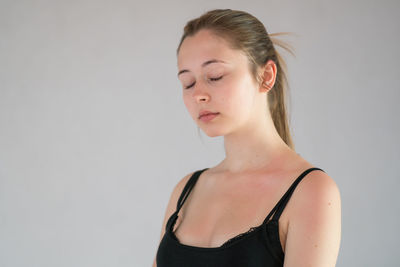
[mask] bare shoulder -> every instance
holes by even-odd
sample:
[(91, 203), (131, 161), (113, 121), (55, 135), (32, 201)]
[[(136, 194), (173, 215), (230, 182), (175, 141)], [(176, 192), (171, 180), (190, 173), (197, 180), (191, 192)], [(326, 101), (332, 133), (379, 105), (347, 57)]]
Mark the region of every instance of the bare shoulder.
[(340, 244), (341, 234), (341, 198), (339, 188), (334, 179), (330, 177), (327, 173), (319, 170), (314, 170), (306, 175), (297, 186), (289, 202), (291, 203), (285, 253), (285, 262), (286, 266), (335, 266)]
[(186, 184), (190, 178), (195, 172), (196, 171), (193, 171), (187, 174), (182, 178), (178, 181), (174, 189), (175, 190), (177, 190), (179, 194), (180, 194)]
[(187, 174), (177, 182), (172, 191), (168, 202), (165, 214), (163, 226), (165, 227), (166, 222), (168, 219), (176, 209), (177, 205), (177, 203), (182, 192), (184, 187), (188, 181), (190, 177), (195, 173), (193, 172)]
[(312, 207), (317, 208), (317, 205), (326, 205), (327, 207), (331, 207), (336, 204), (336, 205), (340, 204), (341, 199), (340, 195), (340, 191), (338, 186), (334, 179), (325, 172), (318, 170), (313, 170), (306, 175), (296, 187), (291, 198), (293, 198), (292, 205), (297, 211), (301, 213), (305, 205), (312, 205)]
[[(175, 212), (179, 198), (180, 195), (185, 185), (189, 179), (194, 173), (195, 172), (191, 172), (180, 179), (174, 187), (171, 193), (164, 213), (164, 217), (161, 228), (160, 238), (159, 242), (161, 242), (161, 240), (165, 233), (166, 224), (170, 216)], [(154, 258), (153, 265), (153, 267), (156, 267), (156, 258)]]

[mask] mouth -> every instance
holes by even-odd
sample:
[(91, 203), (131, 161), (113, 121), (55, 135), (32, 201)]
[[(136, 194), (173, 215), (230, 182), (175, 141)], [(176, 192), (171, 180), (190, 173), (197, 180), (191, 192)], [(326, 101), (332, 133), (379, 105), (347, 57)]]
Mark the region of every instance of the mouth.
[(219, 115), (219, 112), (215, 113), (207, 113), (200, 116), (199, 115), (199, 119), (206, 122), (211, 120), (215, 118), (215, 117)]
[(200, 111), (198, 118), (200, 119), (202, 116), (213, 114), (217, 114), (220, 112), (214, 112), (207, 110), (204, 110)]

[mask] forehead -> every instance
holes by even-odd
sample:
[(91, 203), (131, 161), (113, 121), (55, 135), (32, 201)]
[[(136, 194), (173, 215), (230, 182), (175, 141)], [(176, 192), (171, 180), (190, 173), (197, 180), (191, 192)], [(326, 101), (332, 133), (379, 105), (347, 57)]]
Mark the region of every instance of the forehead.
[(216, 36), (207, 30), (201, 30), (193, 36), (187, 37), (185, 39), (182, 43), (177, 57), (178, 61), (177, 62), (179, 69), (196, 69), (201, 67), (201, 64), (208, 60), (213, 59), (217, 59), (222, 60), (230, 64), (239, 64), (244, 62), (242, 61), (247, 59), (241, 51), (231, 49), (225, 39)]

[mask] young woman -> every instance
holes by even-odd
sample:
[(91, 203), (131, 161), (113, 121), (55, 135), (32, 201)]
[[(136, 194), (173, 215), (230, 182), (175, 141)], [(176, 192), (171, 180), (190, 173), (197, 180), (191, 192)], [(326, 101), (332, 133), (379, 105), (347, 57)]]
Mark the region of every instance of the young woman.
[(177, 50), (178, 66), (178, 76), (182, 84), (184, 104), (196, 124), (210, 137), (223, 136), (226, 156), (219, 164), (189, 173), (178, 182), (171, 195), (162, 226), (160, 242), (153, 266), (162, 267), (182, 266), (189, 267), (205, 266), (232, 267), (272, 267), (276, 266), (297, 267), (335, 267), (339, 249), (341, 234), (341, 202), (339, 189), (333, 179), (320, 168), (315, 167), (295, 152), (289, 131), (285, 102), (285, 92), (287, 85), (282, 58), (278, 54), (263, 24), (253, 16), (245, 12), (228, 9), (210, 10), (201, 16), (188, 22)]

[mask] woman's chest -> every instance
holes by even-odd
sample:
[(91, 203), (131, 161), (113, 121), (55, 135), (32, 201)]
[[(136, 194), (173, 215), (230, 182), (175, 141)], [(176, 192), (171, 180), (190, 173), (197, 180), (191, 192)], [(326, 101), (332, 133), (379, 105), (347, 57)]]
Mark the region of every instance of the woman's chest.
[[(177, 238), (184, 244), (202, 247), (219, 247), (228, 240), (242, 233), (246, 232), (252, 227), (256, 227), (262, 224), (267, 216), (277, 203), (283, 194), (272, 182), (268, 182), (252, 181), (245, 184), (238, 183), (234, 185), (230, 184), (223, 187), (208, 187), (207, 184), (197, 184), (187, 199), (179, 213), (177, 221), (173, 230)], [(288, 221), (287, 214), (283, 213), (279, 221), (279, 235), (282, 248), (284, 248), (286, 237)]]

